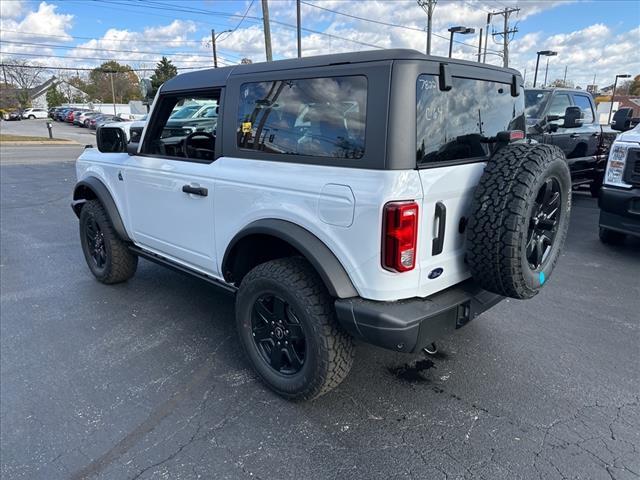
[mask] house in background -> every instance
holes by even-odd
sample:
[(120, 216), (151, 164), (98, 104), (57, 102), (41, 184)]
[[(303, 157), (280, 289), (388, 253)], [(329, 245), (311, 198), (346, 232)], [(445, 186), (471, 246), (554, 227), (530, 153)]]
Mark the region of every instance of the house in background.
[(38, 108), (48, 109), (49, 107), (46, 96), (47, 92), (50, 87), (55, 86), (62, 94), (73, 102), (84, 102), (88, 101), (89, 97), (86, 93), (62, 79), (59, 79), (54, 76), (41, 84), (25, 91), (17, 88), (2, 88), (0, 104), (1, 103), (3, 108), (18, 108), (20, 104), (19, 98), (30, 98), (31, 107)]

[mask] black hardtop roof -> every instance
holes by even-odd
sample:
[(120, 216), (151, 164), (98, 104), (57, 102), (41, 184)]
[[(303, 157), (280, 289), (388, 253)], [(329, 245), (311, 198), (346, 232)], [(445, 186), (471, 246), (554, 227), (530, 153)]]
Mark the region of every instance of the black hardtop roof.
[(412, 49), (381, 49), (324, 55), (249, 64), (242, 64), (218, 68), (214, 68), (183, 73), (167, 81), (162, 87), (162, 92), (181, 91), (193, 89), (205, 89), (214, 86), (224, 86), (231, 75), (240, 75), (282, 70), (327, 66), (338, 64), (371, 62), (397, 60), (410, 60), (452, 63), (495, 70), (508, 71), (514, 74), (520, 75), (518, 71), (491, 65), (445, 57), (429, 56)]

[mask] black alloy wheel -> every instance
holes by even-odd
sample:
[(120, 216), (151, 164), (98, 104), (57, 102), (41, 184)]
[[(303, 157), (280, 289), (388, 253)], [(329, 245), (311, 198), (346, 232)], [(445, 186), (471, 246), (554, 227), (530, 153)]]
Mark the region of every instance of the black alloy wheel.
[(106, 256), (107, 258), (106, 248), (104, 240), (104, 235), (94, 217), (89, 217), (86, 222), (85, 234), (90, 255), (95, 265), (99, 269), (103, 269), (106, 263)]
[(529, 265), (532, 270), (539, 270), (546, 261), (551, 250), (557, 233), (559, 220), (559, 211), (561, 204), (560, 184), (555, 177), (550, 177), (541, 186), (536, 197), (529, 220), (526, 249), (526, 255)]
[(251, 323), (253, 340), (262, 359), (275, 371), (284, 375), (294, 375), (301, 370), (305, 362), (306, 346), (306, 341), (303, 328), (293, 309), (283, 298), (270, 293), (259, 296), (253, 304), (251, 315)]

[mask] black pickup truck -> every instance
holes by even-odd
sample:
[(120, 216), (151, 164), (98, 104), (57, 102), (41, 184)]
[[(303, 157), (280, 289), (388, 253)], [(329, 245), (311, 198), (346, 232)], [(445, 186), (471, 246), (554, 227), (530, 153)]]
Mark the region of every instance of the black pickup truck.
[(589, 93), (578, 89), (552, 88), (548, 89), (525, 89), (525, 99), (528, 134), (529, 141), (556, 145), (562, 149), (568, 161), (574, 187), (583, 185), (589, 187), (592, 195), (597, 196), (602, 184), (609, 149), (617, 134), (609, 128), (604, 128), (599, 124), (593, 99)]

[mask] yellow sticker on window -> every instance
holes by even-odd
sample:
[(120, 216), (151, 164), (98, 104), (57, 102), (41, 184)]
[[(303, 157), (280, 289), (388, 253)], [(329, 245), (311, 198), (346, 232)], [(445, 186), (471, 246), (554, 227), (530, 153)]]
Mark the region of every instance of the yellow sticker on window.
[(242, 133), (249, 133), (251, 132), (252, 124), (251, 122), (243, 122), (242, 125)]

